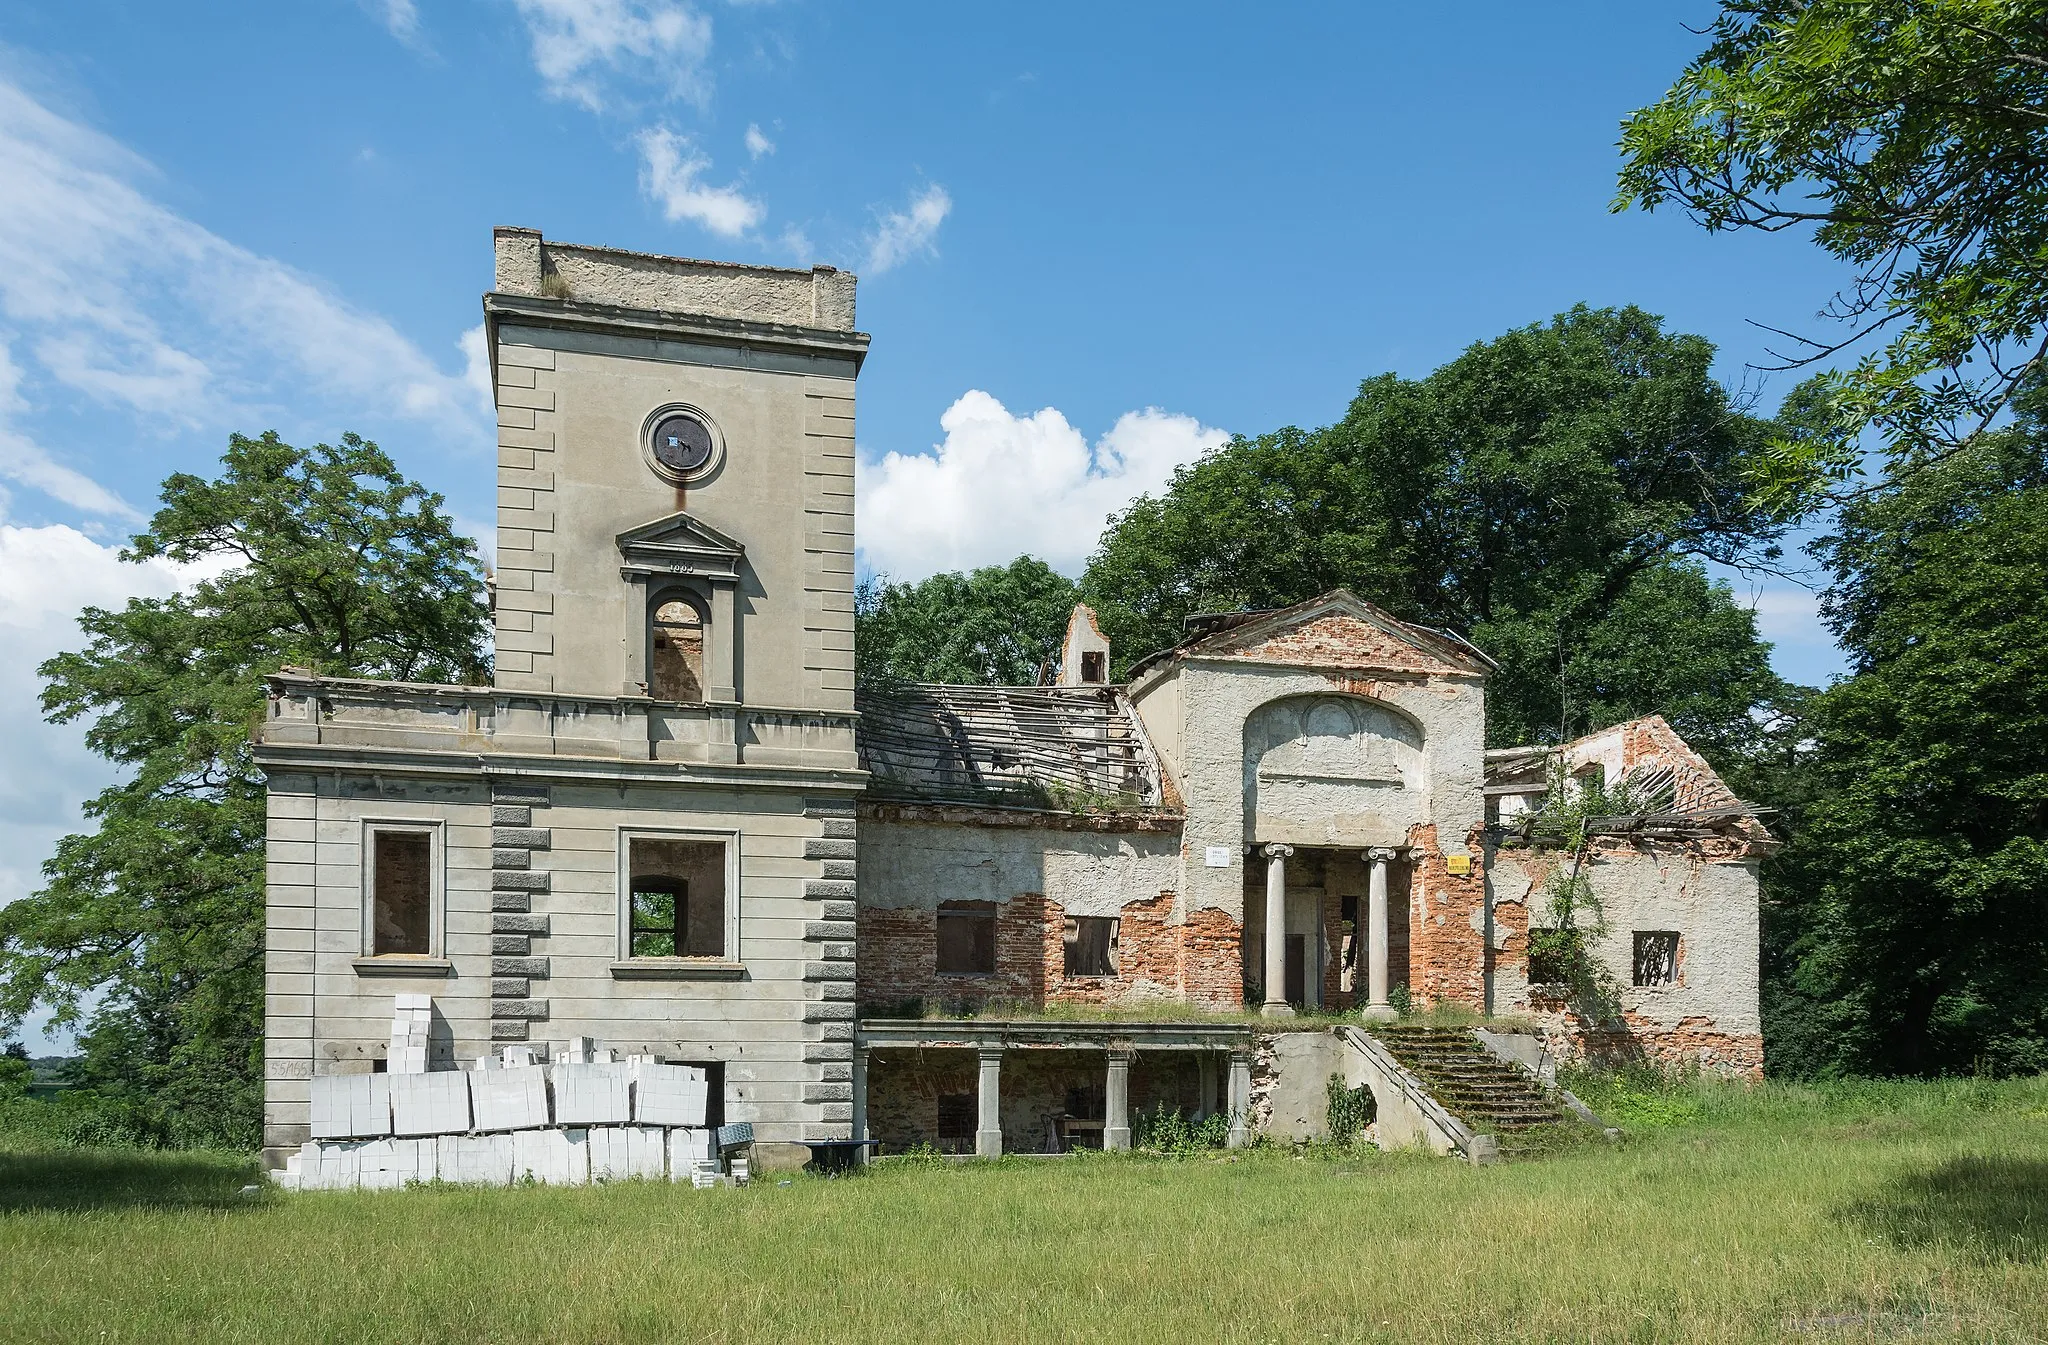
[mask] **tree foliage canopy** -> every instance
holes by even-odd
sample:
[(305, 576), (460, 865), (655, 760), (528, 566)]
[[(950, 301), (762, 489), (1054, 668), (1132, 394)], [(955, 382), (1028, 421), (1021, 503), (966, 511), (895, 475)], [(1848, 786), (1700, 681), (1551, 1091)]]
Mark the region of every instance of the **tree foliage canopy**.
[(1004, 685), (1034, 685), (1047, 665), (1058, 657), (1077, 592), (1075, 583), (1035, 558), (1022, 555), (1006, 566), (988, 566), (969, 573), (941, 573), (913, 584), (870, 581), (856, 594), (856, 673), (864, 685), (917, 681)]
[(1658, 319), (1637, 309), (1580, 308), (1476, 346), (1420, 381), (1385, 375), (1365, 381), (1344, 418), (1332, 426), (1242, 438), (1179, 472), (1161, 496), (1140, 498), (1110, 524), (1082, 582), (1124, 661), (1175, 642), (1192, 612), (1281, 606), (1344, 585), (1405, 619), (1460, 630), (1504, 665), (1489, 687), (1489, 733), (1494, 742), (1544, 741), (1656, 709), (1709, 750), (1744, 735), (1749, 708), (1777, 689), (1751, 617), (1691, 561), (1769, 562), (1788, 518), (1749, 499), (1744, 478), (1772, 427), (1739, 411), (1709, 373), (1714, 348), (1701, 337), (1666, 333)]
[(1854, 675), (1815, 697), (1807, 723), (1810, 779), (1779, 888), (1789, 990), (1777, 1016), (1782, 1053), (1802, 1068), (1857, 1073), (2032, 1072), (2048, 1069), (2048, 429), (2024, 393), (2018, 426), (1994, 433), (1942, 464), (1902, 477), (1846, 509), (1835, 533), (1816, 548), (1834, 575), (1823, 614), (1850, 656)]
[(473, 543), (455, 533), (438, 497), (402, 477), (384, 452), (355, 436), (302, 451), (271, 435), (232, 438), (218, 479), (176, 473), (164, 482), (161, 507), (122, 559), (170, 558), (208, 576), (168, 599), (132, 599), (122, 611), (88, 609), (79, 620), (87, 645), (43, 664), (43, 709), (54, 723), (88, 719), (87, 744), (129, 774), (85, 806), (98, 829), (61, 839), (40, 892), (0, 908), (0, 1022), (11, 1026), (39, 1002), (71, 1022), (89, 991), (102, 994), (84, 1036), (84, 1082), (134, 1101), (144, 1129), (163, 1139), (248, 1140), (254, 1133), (263, 976), (265, 791), (248, 742), (264, 711), (263, 674), (294, 664), (337, 675), (440, 681), (483, 679), (488, 615)]
[(1811, 433), (1782, 435), (1758, 464), (1754, 485), (1770, 498), (1811, 497), (1859, 470), (1859, 436), (1873, 427), (1902, 464), (1941, 458), (1993, 424), (2048, 351), (2048, 59), (2048, 13), (2026, 0), (1725, 0), (1707, 46), (1660, 101), (1631, 115), (1621, 128), (1624, 162), (1615, 209), (1678, 204), (1709, 230), (1811, 229), (1819, 245), (1854, 269), (1854, 279), (1826, 310), (1839, 324), (1833, 340), (1792, 337), (1789, 362), (1826, 360), (1868, 338), (1886, 342), (1847, 371), (1822, 375)]

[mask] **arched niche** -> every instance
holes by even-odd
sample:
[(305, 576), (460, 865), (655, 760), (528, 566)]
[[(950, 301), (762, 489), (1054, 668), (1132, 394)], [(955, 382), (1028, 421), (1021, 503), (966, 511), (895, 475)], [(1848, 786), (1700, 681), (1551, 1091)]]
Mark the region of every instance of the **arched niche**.
[(1429, 794), (1423, 730), (1414, 720), (1391, 706), (1368, 698), (1334, 693), (1290, 697), (1261, 706), (1246, 719), (1244, 731), (1244, 800), (1246, 837), (1249, 841), (1352, 846), (1403, 845), (1410, 825), (1429, 820)]

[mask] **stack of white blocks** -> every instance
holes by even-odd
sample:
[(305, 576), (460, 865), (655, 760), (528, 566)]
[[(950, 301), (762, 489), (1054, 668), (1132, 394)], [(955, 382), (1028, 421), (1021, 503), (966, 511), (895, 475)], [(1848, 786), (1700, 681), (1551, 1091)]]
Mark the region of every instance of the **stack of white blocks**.
[(432, 1014), (432, 996), (422, 993), (402, 993), (395, 996), (387, 1066), (390, 1074), (425, 1074), (428, 1070), (428, 1053)]
[[(294, 1189), (392, 1189), (427, 1181), (501, 1185), (529, 1178), (545, 1184), (572, 1184), (641, 1178), (716, 1185), (726, 1179), (707, 1121), (709, 1081), (702, 1068), (663, 1064), (643, 1055), (620, 1061), (585, 1038), (574, 1039), (553, 1066), (537, 1063), (531, 1046), (514, 1045), (481, 1060), (472, 1072), (426, 1070), (427, 1033), (432, 1015), (431, 996), (407, 994), (395, 997), (390, 1074), (318, 1075), (311, 1082), (311, 1140), (289, 1159), (279, 1183)], [(744, 1183), (747, 1160), (734, 1159), (733, 1180)]]

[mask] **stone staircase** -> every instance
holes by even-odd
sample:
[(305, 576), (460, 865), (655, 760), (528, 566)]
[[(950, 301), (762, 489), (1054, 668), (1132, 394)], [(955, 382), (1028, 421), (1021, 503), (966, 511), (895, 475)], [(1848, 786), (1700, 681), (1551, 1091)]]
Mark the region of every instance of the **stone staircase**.
[(1555, 1147), (1554, 1139), (1568, 1128), (1569, 1117), (1526, 1072), (1490, 1053), (1467, 1028), (1386, 1025), (1368, 1030), (1400, 1064), (1422, 1081), (1436, 1101), (1475, 1133), (1497, 1136), (1503, 1156), (1534, 1153)]

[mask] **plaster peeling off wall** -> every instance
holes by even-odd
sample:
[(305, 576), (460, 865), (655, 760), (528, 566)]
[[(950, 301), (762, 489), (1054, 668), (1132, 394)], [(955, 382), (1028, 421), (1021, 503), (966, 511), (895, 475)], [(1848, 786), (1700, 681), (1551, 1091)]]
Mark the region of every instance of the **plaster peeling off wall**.
[(1077, 831), (1029, 828), (1010, 829), (862, 821), (857, 876), (863, 907), (935, 909), (940, 901), (1007, 901), (1021, 893), (1039, 893), (1071, 915), (1114, 916), (1132, 900), (1149, 900), (1177, 885), (1180, 843), (1178, 833)]
[[(1556, 998), (1526, 984), (1526, 929), (1551, 923), (1544, 886), (1560, 857), (1553, 851), (1501, 850), (1492, 857), (1497, 962), (1496, 999), (1502, 1012), (1529, 1014), (1543, 1023), (1561, 1052), (1617, 1059), (1635, 1057), (1671, 1065), (1694, 1064), (1717, 1073), (1759, 1078), (1762, 1067), (1759, 972), (1759, 902), (1756, 860), (1717, 857), (1696, 847), (1614, 844), (1595, 852), (1587, 872), (1604, 912), (1607, 933), (1592, 946), (1619, 986), (1621, 1022), (1591, 1025)], [(1633, 986), (1635, 933), (1665, 930), (1679, 934), (1677, 981), (1670, 985)]]
[[(939, 1003), (1009, 1001), (1036, 1007), (1048, 1002), (1122, 1003), (1171, 1000), (1228, 1008), (1241, 1004), (1242, 932), (1233, 916), (1213, 909), (1183, 914), (1172, 885), (1179, 863), (1177, 835), (992, 828), (871, 822), (862, 823), (857, 928), (857, 994), (863, 1004), (885, 1008), (914, 999)], [(980, 975), (941, 974), (937, 968), (937, 911), (941, 902), (991, 902), (995, 912), (995, 971)], [(1065, 927), (1070, 916), (1117, 919), (1117, 968), (1114, 976), (1066, 977)]]

